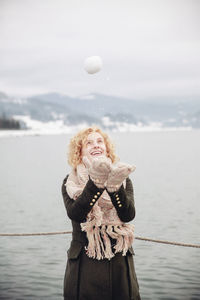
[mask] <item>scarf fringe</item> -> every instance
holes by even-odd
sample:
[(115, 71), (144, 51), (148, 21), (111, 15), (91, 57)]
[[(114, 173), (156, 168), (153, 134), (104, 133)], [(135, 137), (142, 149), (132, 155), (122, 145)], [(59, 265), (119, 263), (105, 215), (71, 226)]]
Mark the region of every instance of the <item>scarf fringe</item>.
[(105, 245), (105, 249), (104, 254), (106, 258), (111, 259), (114, 255), (112, 251), (111, 244), (111, 242), (106, 231), (106, 225), (103, 225), (101, 229), (101, 233), (103, 237), (103, 240)]
[[(100, 260), (105, 258), (109, 260), (118, 252), (122, 252), (122, 255), (125, 256), (129, 248), (132, 245), (134, 228), (133, 224), (109, 225), (95, 226), (93, 221), (85, 223), (81, 223), (81, 229), (86, 232), (88, 240), (88, 245), (89, 246), (85, 247), (87, 255), (92, 258)], [(109, 237), (116, 240), (116, 243), (114, 247), (114, 252), (113, 254), (111, 242)]]

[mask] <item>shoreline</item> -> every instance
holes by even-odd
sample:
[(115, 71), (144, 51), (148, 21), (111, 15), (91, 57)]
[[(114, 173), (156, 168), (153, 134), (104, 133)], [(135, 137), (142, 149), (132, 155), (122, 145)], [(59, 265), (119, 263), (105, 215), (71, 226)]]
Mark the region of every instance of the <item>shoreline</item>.
[[(0, 138), (9, 137), (19, 137), (32, 136), (36, 136), (55, 135), (72, 134), (83, 128), (85, 128), (81, 126), (76, 126), (78, 127), (66, 127), (68, 128), (50, 130), (44, 129), (39, 129), (17, 130), (0, 130)], [(151, 132), (149, 133), (156, 132), (181, 132), (196, 131), (200, 130), (199, 128), (185, 127), (159, 127), (147, 126), (139, 127), (133, 126), (135, 127), (125, 128), (116, 128), (111, 130), (109, 129), (103, 129), (106, 131), (112, 133), (138, 133), (142, 132), (146, 133)]]

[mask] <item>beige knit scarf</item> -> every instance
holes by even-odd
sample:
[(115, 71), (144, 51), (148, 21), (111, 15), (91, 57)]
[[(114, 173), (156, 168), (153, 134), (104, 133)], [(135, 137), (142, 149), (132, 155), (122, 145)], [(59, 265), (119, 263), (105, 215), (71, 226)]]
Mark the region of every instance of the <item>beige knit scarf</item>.
[[(115, 208), (113, 205), (109, 195), (105, 189), (104, 191), (98, 200), (94, 205), (91, 210), (88, 214), (85, 222), (80, 224), (82, 231), (86, 232), (88, 243), (87, 247), (85, 247), (87, 255), (92, 258), (100, 260), (105, 258), (110, 260), (116, 253), (121, 252), (124, 257), (128, 249), (132, 245), (134, 237), (134, 224), (126, 224), (121, 221), (118, 216)], [(89, 178), (87, 170), (83, 164), (79, 164), (76, 171), (72, 170), (67, 180), (66, 185), (66, 189), (68, 194), (72, 199), (76, 200), (77, 198), (82, 192)], [(111, 242), (110, 237), (116, 241), (113, 252), (112, 250)], [(125, 185), (125, 181), (123, 184)]]

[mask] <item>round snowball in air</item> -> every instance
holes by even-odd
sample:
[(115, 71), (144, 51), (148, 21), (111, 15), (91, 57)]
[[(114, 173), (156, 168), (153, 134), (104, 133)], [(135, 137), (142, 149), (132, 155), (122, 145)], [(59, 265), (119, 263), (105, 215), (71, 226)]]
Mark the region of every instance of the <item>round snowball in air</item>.
[(84, 64), (84, 69), (85, 69), (87, 73), (92, 74), (96, 73), (100, 71), (102, 67), (102, 61), (100, 57), (98, 56), (92, 56), (87, 58), (86, 57)]

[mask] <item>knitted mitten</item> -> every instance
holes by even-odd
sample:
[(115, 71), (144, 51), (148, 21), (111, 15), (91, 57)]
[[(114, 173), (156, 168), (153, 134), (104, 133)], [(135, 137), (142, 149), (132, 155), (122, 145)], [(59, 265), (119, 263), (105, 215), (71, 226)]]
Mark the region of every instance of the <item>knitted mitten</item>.
[(111, 166), (111, 170), (109, 174), (106, 186), (107, 190), (112, 193), (113, 192), (117, 191), (122, 184), (124, 180), (128, 177), (130, 173), (134, 171), (137, 168), (134, 166), (132, 166), (128, 164), (122, 163), (120, 163), (120, 162), (116, 164)]
[(106, 182), (108, 178), (108, 175), (111, 169), (111, 162), (109, 158), (105, 156), (93, 159), (92, 162), (85, 156), (82, 159), (82, 160), (86, 167), (89, 175), (92, 180), (98, 188), (104, 188)]

